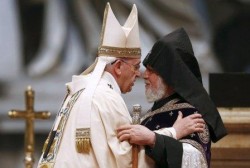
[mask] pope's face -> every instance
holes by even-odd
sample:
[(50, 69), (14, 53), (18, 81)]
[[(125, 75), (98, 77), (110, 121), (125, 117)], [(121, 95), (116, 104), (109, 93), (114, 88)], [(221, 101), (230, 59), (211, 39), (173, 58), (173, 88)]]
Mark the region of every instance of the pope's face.
[(122, 93), (126, 93), (131, 91), (137, 78), (140, 77), (140, 66), (141, 60), (139, 59), (120, 59), (121, 63), (121, 75), (120, 88)]

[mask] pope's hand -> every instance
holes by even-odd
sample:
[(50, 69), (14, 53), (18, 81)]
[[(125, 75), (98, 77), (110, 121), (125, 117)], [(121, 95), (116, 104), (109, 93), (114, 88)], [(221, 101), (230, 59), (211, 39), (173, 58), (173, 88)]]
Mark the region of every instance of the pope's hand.
[(133, 144), (142, 145), (146, 145), (153, 146), (155, 142), (155, 133), (144, 126), (140, 125), (123, 125), (117, 129), (117, 136), (120, 141), (125, 141), (125, 140), (129, 141), (129, 143)]

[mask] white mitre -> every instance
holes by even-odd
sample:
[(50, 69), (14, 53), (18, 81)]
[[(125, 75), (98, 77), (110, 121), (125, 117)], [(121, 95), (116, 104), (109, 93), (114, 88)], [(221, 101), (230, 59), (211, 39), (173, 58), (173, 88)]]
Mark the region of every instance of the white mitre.
[(82, 73), (82, 75), (92, 74), (88, 82), (87, 86), (82, 94), (86, 95), (84, 101), (83, 99), (79, 110), (77, 119), (76, 124), (76, 145), (78, 153), (84, 153), (89, 151), (90, 143), (90, 134), (91, 110), (91, 104), (93, 95), (100, 79), (104, 71), (106, 65), (114, 61), (118, 58), (140, 58), (141, 56), (140, 42), (139, 38), (138, 15), (136, 5), (134, 4), (131, 11), (129, 16), (123, 26), (120, 25), (113, 12), (111, 8), (108, 2), (105, 9), (101, 37), (101, 41), (100, 45), (98, 49), (98, 56), (93, 64)]

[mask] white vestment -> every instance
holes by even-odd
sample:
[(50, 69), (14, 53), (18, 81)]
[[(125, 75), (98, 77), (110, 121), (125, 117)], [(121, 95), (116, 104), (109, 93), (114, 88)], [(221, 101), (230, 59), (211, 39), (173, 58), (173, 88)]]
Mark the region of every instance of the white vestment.
[[(118, 85), (112, 75), (105, 71), (99, 83), (93, 96), (92, 104), (91, 123), (90, 131), (91, 141), (91, 148), (89, 153), (81, 154), (83, 153), (77, 153), (75, 145), (75, 135), (77, 114), (79, 107), (82, 102), (79, 100), (84, 100), (84, 90), (76, 101), (71, 110), (64, 128), (61, 140), (58, 146), (58, 150), (55, 154), (54, 167), (57, 168), (125, 168), (132, 167), (132, 146), (126, 141), (122, 142), (118, 141), (116, 129), (120, 126), (126, 124), (131, 124), (132, 119), (124, 101), (121, 96), (121, 92)], [(86, 81), (89, 75), (85, 76), (75, 76), (72, 81), (68, 86), (70, 91), (70, 95), (72, 95), (85, 87), (87, 82)], [(139, 168), (154, 167), (153, 162), (150, 158), (146, 156), (143, 148), (141, 148), (139, 155)], [(71, 97), (69, 95), (62, 106), (65, 107)], [(40, 163), (45, 162), (41, 156)]]
[(208, 167), (206, 159), (205, 159), (203, 154), (200, 151), (190, 144), (186, 143), (183, 143), (183, 149), (182, 164), (182, 168), (206, 168)]
[[(183, 142), (182, 146), (183, 146), (182, 164), (182, 168), (207, 168), (208, 166), (207, 162), (203, 153), (196, 148), (190, 144), (188, 143)], [(173, 132), (173, 127), (168, 127), (170, 128), (163, 128), (159, 130), (157, 130), (153, 131), (159, 134), (171, 137), (175, 139), (176, 139), (176, 134), (175, 129)]]

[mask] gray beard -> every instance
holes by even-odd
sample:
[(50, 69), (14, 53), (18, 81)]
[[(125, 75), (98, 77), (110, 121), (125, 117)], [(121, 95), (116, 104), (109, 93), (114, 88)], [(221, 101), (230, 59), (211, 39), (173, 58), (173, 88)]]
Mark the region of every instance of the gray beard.
[(157, 83), (157, 88), (153, 88), (151, 87), (145, 90), (147, 91), (145, 91), (146, 97), (148, 102), (151, 103), (159, 100), (165, 96), (166, 94), (167, 86), (164, 84), (162, 79), (160, 78), (158, 78)]

